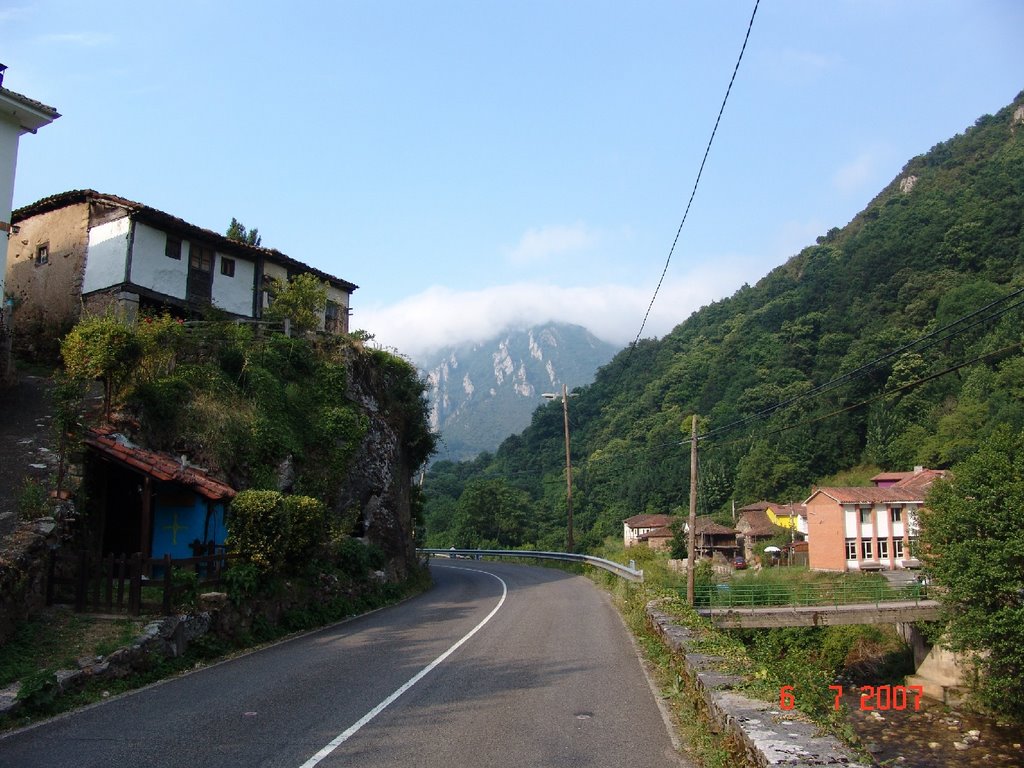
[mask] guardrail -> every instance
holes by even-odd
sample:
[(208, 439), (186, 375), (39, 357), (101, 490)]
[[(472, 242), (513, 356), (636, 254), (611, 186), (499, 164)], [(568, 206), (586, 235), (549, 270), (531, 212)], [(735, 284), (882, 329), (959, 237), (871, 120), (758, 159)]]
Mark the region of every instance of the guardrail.
[(698, 607), (727, 607), (744, 608), (794, 606), (833, 606), (870, 603), (876, 604), (897, 601), (917, 601), (929, 599), (927, 584), (912, 584), (901, 588), (892, 586), (886, 582), (821, 584), (723, 584), (698, 588), (695, 595), (695, 601)]
[(603, 569), (630, 581), (643, 582), (644, 578), (643, 570), (630, 566), (626, 566), (606, 559), (585, 555), (570, 553), (519, 550), (444, 549), (443, 549), (422, 548), (417, 549), (417, 553), (436, 556), (463, 557), (478, 559), (485, 557), (522, 558), (557, 560), (571, 562), (579, 562)]

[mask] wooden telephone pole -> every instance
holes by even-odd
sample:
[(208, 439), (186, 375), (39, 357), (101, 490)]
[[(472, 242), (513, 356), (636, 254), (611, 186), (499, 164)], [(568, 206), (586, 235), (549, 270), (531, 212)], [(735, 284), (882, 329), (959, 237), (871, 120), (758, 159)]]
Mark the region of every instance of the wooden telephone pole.
[(692, 418), (691, 438), (690, 483), (689, 518), (687, 548), (688, 561), (687, 568), (687, 603), (691, 606), (695, 606), (695, 594), (696, 540), (696, 531), (697, 471), (698, 466), (697, 455), (697, 417), (695, 413)]

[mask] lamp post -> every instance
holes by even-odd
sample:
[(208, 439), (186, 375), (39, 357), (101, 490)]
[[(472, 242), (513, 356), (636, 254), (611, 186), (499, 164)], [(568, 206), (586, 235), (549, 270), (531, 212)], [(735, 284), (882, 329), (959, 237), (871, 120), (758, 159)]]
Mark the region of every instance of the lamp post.
[[(561, 396), (563, 407), (566, 466), (566, 477), (567, 489), (566, 493), (567, 511), (567, 549), (570, 554), (574, 552), (573, 516), (572, 503), (572, 476), (568, 411), (568, 397), (567, 386), (563, 384)], [(541, 396), (550, 400), (557, 399), (559, 395), (552, 393), (545, 393)]]

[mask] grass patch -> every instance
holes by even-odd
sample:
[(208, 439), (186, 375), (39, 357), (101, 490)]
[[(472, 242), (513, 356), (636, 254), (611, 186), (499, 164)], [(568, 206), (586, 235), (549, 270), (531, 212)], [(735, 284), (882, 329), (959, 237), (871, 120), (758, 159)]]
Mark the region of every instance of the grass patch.
[(15, 633), (3, 646), (3, 653), (0, 657), (0, 685), (7, 685), (45, 669), (75, 668), (77, 659), (88, 656), (105, 655), (131, 642), (141, 631), (148, 618), (127, 618), (107, 619), (72, 613), (65, 609), (52, 609), (38, 617), (21, 625)]

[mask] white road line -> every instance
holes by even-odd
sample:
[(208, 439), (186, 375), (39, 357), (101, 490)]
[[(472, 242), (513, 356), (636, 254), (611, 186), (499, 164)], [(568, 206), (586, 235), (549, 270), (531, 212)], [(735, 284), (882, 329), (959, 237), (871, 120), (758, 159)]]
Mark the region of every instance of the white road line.
[(438, 566), (453, 569), (471, 571), (488, 575), (498, 580), (502, 586), (502, 594), (500, 600), (491, 612), (469, 632), (399, 688), (347, 729), (341, 733), (304, 763), (299, 768), (312, 768), (320, 762), (372, 720), (464, 644), (490, 621), (502, 606), (507, 596), (507, 584), (497, 575), (476, 569), (451, 566)]

